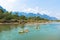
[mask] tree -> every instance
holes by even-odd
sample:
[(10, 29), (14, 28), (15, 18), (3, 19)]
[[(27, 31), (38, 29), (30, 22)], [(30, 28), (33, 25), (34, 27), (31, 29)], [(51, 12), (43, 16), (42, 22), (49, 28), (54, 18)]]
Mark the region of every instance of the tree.
[(0, 13), (4, 13), (3, 9), (0, 9)]
[(4, 15), (2, 14), (4, 13), (3, 9), (0, 9), (0, 19), (2, 19)]
[(4, 15), (4, 19), (7, 20), (11, 20), (12, 18), (12, 14), (9, 12), (5, 12)]
[(27, 18), (23, 15), (18, 18), (21, 20), (27, 20)]
[(11, 18), (16, 19), (18, 20), (19, 18), (17, 11), (14, 15), (13, 13), (13, 17)]

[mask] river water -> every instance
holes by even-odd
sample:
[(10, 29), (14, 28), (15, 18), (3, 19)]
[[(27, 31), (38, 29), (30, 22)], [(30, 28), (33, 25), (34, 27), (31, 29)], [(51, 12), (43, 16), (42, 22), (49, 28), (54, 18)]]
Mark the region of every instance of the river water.
[[(0, 40), (60, 40), (60, 23), (53, 23), (43, 24), (36, 23), (32, 24), (22, 24), (18, 25), (8, 24), (0, 24)], [(24, 31), (27, 30), (27, 32), (21, 32)]]

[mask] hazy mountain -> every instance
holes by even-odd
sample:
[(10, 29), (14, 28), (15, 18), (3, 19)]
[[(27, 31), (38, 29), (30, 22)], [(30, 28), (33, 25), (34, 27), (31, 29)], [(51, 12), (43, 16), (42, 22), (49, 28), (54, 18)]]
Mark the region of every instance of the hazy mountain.
[(46, 18), (50, 20), (57, 20), (57, 18), (56, 17), (52, 17), (45, 14), (44, 15), (43, 13), (42, 18)]
[(0, 9), (4, 11), (4, 12), (8, 11), (1, 6), (0, 7), (0, 8)]
[[(36, 13), (35, 15), (35, 13), (31, 13), (23, 12), (12, 12), (13, 14), (18, 13), (19, 16), (24, 15), (24, 16), (29, 17), (40, 16), (41, 18), (45, 18), (51, 20), (57, 20), (57, 18), (55, 17), (50, 17), (50, 16), (45, 14), (41, 15), (40, 13)], [(5, 12), (6, 12), (6, 8), (5, 10), (4, 8), (0, 6), (0, 10), (1, 9)]]
[(48, 15), (44, 14), (42, 15), (39, 13), (33, 14), (35, 13), (28, 13), (22, 12), (18, 12), (19, 17), (20, 16), (23, 15), (27, 17), (29, 17), (40, 16), (41, 18), (45, 18), (51, 20), (57, 20), (57, 18), (56, 17), (52, 17)]

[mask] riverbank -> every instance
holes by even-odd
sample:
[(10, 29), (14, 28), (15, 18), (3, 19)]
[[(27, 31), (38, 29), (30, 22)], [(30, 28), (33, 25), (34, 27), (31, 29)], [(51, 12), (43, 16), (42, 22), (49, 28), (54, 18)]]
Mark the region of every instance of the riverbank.
[(20, 24), (18, 23), (0, 23), (1, 24)]
[(45, 21), (41, 22), (37, 21), (39, 22), (34, 21), (36, 22), (22, 22), (18, 23), (20, 22), (8, 23), (0, 23), (1, 24), (35, 24), (33, 23), (38, 24), (44, 24), (51, 23), (51, 21), (49, 21), (43, 22)]

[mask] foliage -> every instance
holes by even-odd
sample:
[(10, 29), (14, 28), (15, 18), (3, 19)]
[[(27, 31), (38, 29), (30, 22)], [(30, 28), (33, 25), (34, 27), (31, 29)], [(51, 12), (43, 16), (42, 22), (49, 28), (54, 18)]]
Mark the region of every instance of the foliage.
[(37, 16), (33, 17), (27, 17), (23, 15), (19, 16), (17, 11), (14, 15), (13, 12), (7, 12), (9, 11), (4, 12), (1, 8), (0, 11), (0, 20), (3, 20), (1, 19), (6, 20), (13, 20), (11, 19), (18, 20), (48, 20), (43, 18), (42, 18), (38, 16), (36, 17)]

